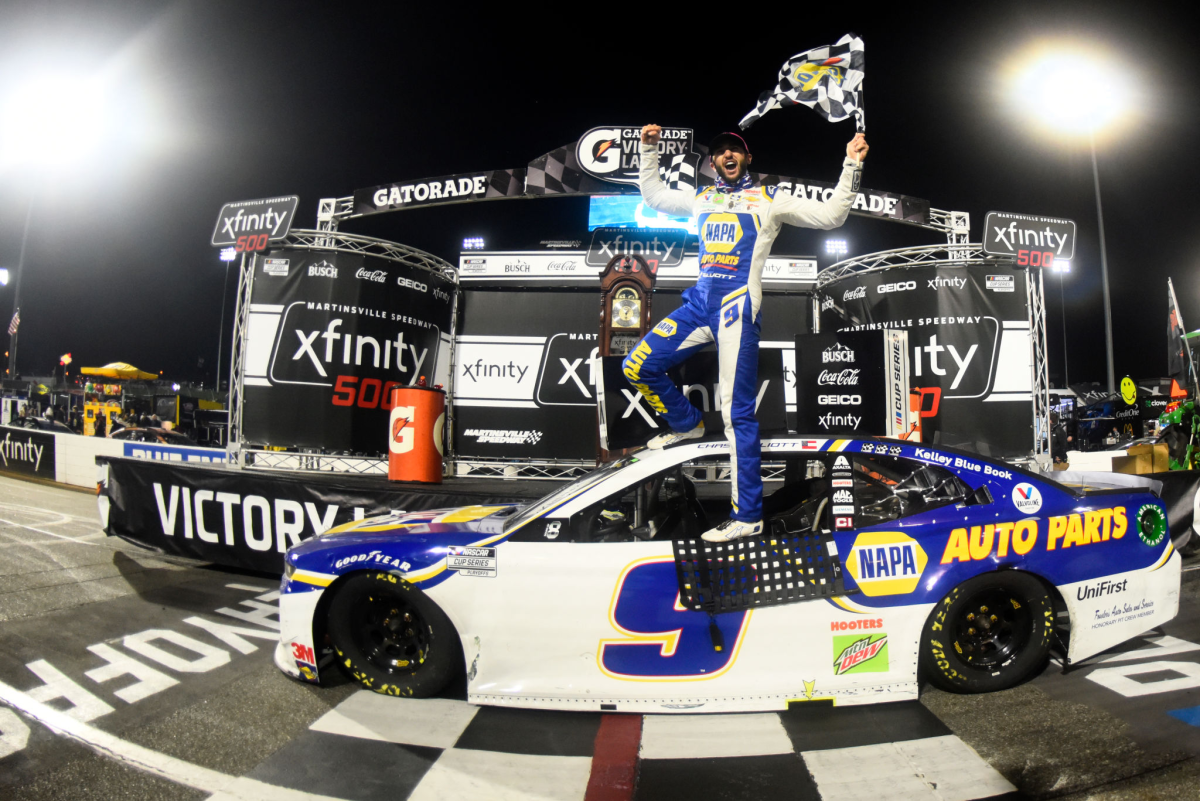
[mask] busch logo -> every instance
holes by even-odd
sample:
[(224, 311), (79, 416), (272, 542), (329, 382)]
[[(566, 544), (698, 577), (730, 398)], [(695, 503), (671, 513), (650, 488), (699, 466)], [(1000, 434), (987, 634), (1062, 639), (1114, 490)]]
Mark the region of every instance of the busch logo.
[(820, 310), (825, 311), (829, 309), (834, 308), (836, 302), (833, 297), (829, 296), (823, 298), (820, 305)]
[(839, 343), (835, 343), (835, 345), (825, 349), (822, 354), (822, 363), (841, 362), (847, 362), (851, 363), (855, 362), (855, 351)]
[(336, 267), (325, 260), (323, 260), (317, 263), (309, 265), (307, 274), (311, 277), (320, 277), (336, 279), (338, 272)]
[(854, 299), (862, 299), (866, 298), (866, 288), (861, 286), (851, 290), (845, 291), (843, 295), (843, 301)]
[(380, 283), (385, 283), (387, 276), (387, 272), (383, 270), (368, 271), (366, 268), (361, 268), (356, 272), (355, 277), (360, 280), (365, 280)]
[(831, 386), (835, 385), (844, 386), (853, 386), (858, 384), (858, 376), (861, 369), (853, 368), (847, 368), (838, 372), (826, 370), (822, 370), (818, 378), (818, 386)]

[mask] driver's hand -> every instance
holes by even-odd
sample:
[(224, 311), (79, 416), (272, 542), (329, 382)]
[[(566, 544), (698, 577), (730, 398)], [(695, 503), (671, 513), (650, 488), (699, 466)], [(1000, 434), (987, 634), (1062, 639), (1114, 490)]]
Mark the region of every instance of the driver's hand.
[(641, 135), (641, 142), (644, 144), (657, 145), (660, 139), (662, 130), (660, 125), (654, 124), (648, 124), (642, 128)]
[(848, 157), (860, 163), (865, 159), (869, 148), (863, 133), (857, 133), (853, 139), (848, 143), (846, 151)]

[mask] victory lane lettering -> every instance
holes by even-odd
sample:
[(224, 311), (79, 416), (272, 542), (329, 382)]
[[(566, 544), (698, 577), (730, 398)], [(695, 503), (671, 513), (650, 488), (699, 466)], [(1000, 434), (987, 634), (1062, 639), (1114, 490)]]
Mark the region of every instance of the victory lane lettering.
[[(255, 551), (275, 551), (282, 553), (308, 536), (319, 534), (333, 527), (340, 507), (328, 504), (322, 513), (314, 503), (233, 493), (156, 483), (152, 485), (163, 534), (172, 537), (181, 535), (185, 539), (198, 539), (207, 543), (238, 547), (239, 534), (244, 545)], [(235, 524), (239, 523), (236, 507), (240, 507), (240, 528)]]

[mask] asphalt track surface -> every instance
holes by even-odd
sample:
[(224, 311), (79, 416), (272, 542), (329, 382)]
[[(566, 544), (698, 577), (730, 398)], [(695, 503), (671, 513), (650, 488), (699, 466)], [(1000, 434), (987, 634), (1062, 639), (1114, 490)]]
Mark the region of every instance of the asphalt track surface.
[(360, 692), (342, 680), (320, 689), (288, 680), (272, 666), (277, 579), (156, 555), (102, 534), (93, 495), (0, 477), (0, 799), (524, 799), (969, 799), (981, 798), (1200, 799), (1200, 564), (1186, 565), (1180, 616), (1161, 629), (1067, 671), (1053, 662), (1040, 676), (1013, 690), (982, 696), (955, 696), (924, 687), (920, 702), (744, 715), (638, 716), (495, 709), (467, 705), (461, 683), (439, 699), (416, 701)]

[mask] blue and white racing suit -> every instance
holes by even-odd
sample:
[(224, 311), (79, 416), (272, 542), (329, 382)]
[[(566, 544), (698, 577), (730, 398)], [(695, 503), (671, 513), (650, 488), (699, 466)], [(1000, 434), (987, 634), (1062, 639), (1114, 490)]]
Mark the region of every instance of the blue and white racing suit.
[(829, 230), (843, 225), (853, 205), (861, 173), (861, 164), (847, 157), (838, 184), (824, 202), (776, 191), (775, 187), (752, 186), (748, 173), (733, 187), (719, 180), (694, 192), (669, 190), (660, 179), (657, 146), (641, 144), (640, 187), (644, 203), (654, 210), (676, 216), (698, 217), (700, 274), (696, 285), (683, 293), (684, 304), (647, 334), (624, 361), (624, 374), (674, 431), (685, 432), (697, 427), (703, 417), (666, 375), (667, 371), (715, 340), (718, 349), (720, 406), (731, 451), (731, 499), (734, 519), (751, 523), (762, 519), (759, 428), (755, 415), (757, 403), (757, 362), (760, 333), (761, 271), (782, 224)]

